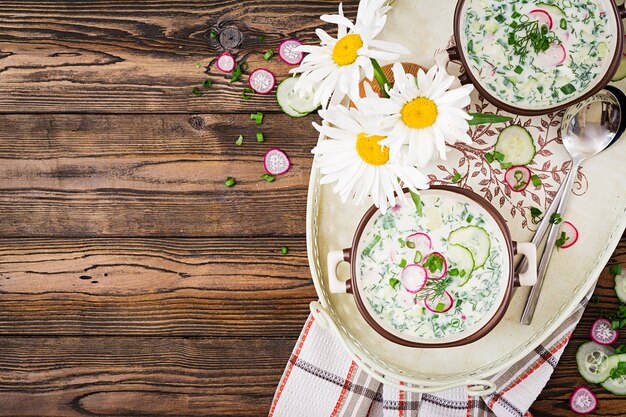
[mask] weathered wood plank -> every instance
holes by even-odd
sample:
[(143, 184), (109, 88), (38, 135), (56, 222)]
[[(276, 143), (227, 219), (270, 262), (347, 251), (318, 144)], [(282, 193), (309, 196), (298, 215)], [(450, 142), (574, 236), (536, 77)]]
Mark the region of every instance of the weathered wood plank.
[[(74, 239), (70, 240), (0, 239), (0, 335), (196, 335), (281, 338), (298, 336), (308, 312), (308, 304), (316, 298), (308, 266), (304, 238), (250, 238), (195, 239)], [(281, 253), (282, 245), (290, 248), (287, 256)]]
[[(306, 194), (312, 158), (310, 151), (318, 137), (310, 124), (314, 117), (292, 120), (284, 115), (266, 115), (263, 125), (256, 125), (247, 114), (226, 117), (215, 115), (47, 115), (43, 116), (7, 115), (0, 117), (0, 236), (32, 237), (55, 236), (206, 236), (303, 235), (305, 227)], [(268, 184), (263, 178), (263, 154), (271, 147), (280, 147), (291, 157), (293, 165), (289, 173)], [(226, 176), (236, 177), (238, 184), (231, 189), (224, 186)], [(265, 133), (265, 143), (256, 143), (256, 131)], [(239, 134), (246, 136), (242, 147), (234, 143)]]
[[(241, 93), (248, 76), (242, 77), (241, 82), (230, 84), (230, 77), (212, 68), (213, 61), (224, 49), (219, 40), (212, 40), (208, 34), (213, 30), (222, 31), (227, 28), (237, 28), (243, 37), (240, 45), (232, 49), (238, 60), (248, 60), (250, 69), (266, 67), (275, 72), (280, 79), (286, 77), (290, 68), (276, 57), (267, 63), (261, 55), (269, 49), (276, 50), (281, 41), (288, 38), (298, 38), (307, 43), (316, 42), (315, 27), (333, 28), (319, 20), (320, 14), (337, 12), (337, 0), (306, 2), (250, 0), (245, 2), (213, 0), (202, 1), (186, 0), (172, 1), (158, 0), (116, 1), (114, 5), (107, 1), (67, 1), (34, 2), (3, 1), (0, 7), (0, 112), (100, 112), (104, 113), (247, 112), (258, 108), (279, 111), (273, 95), (242, 100)], [(190, 91), (207, 77), (205, 68), (214, 86), (202, 97), (194, 97)], [(344, 1), (347, 14), (355, 14), (357, 0)]]
[(271, 340), (261, 339), (146, 338), (20, 338), (0, 337), (0, 415), (16, 417), (27, 416), (90, 416), (94, 415), (207, 416), (266, 416), (275, 388), (296, 340), (292, 339)]

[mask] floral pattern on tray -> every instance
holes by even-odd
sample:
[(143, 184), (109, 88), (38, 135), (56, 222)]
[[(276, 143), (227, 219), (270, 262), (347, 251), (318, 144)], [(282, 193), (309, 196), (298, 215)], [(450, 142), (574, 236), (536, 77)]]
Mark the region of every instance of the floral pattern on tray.
[[(571, 162), (562, 145), (560, 128), (563, 112), (558, 112), (539, 117), (529, 117), (515, 116), (513, 120), (505, 124), (479, 125), (471, 128), (472, 143), (468, 145), (461, 142), (449, 145), (450, 150), (446, 161), (438, 161), (430, 168), (428, 175), (431, 185), (454, 185), (472, 189), (498, 208), (504, 214), (509, 213), (510, 218), (519, 220), (521, 228), (535, 231), (535, 225), (529, 210), (532, 206), (544, 211), (552, 201), (571, 166)], [(485, 152), (491, 152), (501, 130), (512, 124), (517, 124), (527, 128), (534, 138), (537, 152), (533, 162), (527, 167), (542, 180), (538, 188), (530, 184), (523, 192), (513, 192), (504, 180), (505, 170), (500, 168), (496, 162), (490, 164), (484, 157)], [(470, 111), (481, 113), (501, 113), (481, 97), (475, 96)], [(580, 196), (586, 193), (588, 186), (587, 176), (580, 170), (577, 174), (574, 190), (575, 194)], [(462, 176), (456, 184), (452, 181), (457, 173)]]

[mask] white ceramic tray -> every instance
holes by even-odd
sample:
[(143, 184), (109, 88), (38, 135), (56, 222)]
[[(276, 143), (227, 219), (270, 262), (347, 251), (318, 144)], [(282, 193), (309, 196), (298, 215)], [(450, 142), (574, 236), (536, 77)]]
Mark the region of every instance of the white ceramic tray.
[[(518, 323), (529, 290), (518, 289), (503, 320), (490, 334), (475, 343), (462, 347), (442, 349), (413, 349), (391, 343), (372, 330), (361, 317), (351, 295), (329, 293), (326, 269), (326, 255), (330, 251), (349, 247), (358, 222), (369, 206), (344, 205), (328, 186), (320, 186), (318, 171), (314, 162), (310, 181), (307, 212), (307, 243), (311, 272), (320, 301), (312, 304), (312, 310), (320, 321), (333, 329), (355, 361), (375, 378), (386, 384), (399, 387), (398, 381), (403, 381), (402, 389), (418, 392), (430, 392), (456, 386), (469, 386), (469, 392), (477, 395), (492, 392), (495, 386), (486, 380), (521, 359), (537, 346), (565, 320), (594, 285), (599, 274), (617, 245), (626, 225), (626, 164), (622, 163), (626, 150), (626, 140), (622, 140), (600, 155), (586, 162), (578, 175), (575, 193), (565, 217), (576, 225), (580, 232), (580, 241), (572, 247), (554, 254), (532, 325), (525, 326)], [(561, 113), (541, 117), (516, 117), (514, 122), (524, 125), (535, 137), (538, 153), (530, 168), (544, 179), (539, 191), (530, 185), (525, 193), (512, 193), (503, 183), (503, 173), (494, 165), (488, 164), (481, 155), (495, 144), (498, 128), (481, 126), (472, 129), (474, 142), (471, 146), (460, 144), (453, 147), (446, 161), (433, 162), (427, 169), (434, 184), (450, 184), (455, 171), (464, 176), (458, 186), (470, 188), (490, 201), (504, 215), (515, 241), (529, 241), (534, 231), (529, 209), (533, 205), (543, 210), (548, 206), (570, 166), (567, 155), (559, 140)], [(403, 60), (431, 67), (435, 51), (446, 47), (451, 37), (455, 1), (433, 2), (429, 0), (395, 0), (383, 38), (399, 42), (412, 50), (412, 55)], [(490, 112), (499, 111), (474, 95), (471, 111)], [(348, 267), (344, 264), (339, 269), (339, 275), (348, 278)], [(626, 89), (626, 82), (619, 82), (619, 88)]]

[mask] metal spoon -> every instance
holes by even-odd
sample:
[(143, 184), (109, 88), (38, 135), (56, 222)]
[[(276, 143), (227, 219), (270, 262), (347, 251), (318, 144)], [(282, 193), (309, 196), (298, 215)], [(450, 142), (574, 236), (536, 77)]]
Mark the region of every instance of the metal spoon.
[[(618, 101), (613, 94), (603, 91), (571, 108), (565, 113), (563, 126), (566, 132), (562, 139), (565, 147), (572, 159), (572, 165), (563, 187), (563, 195), (555, 212), (563, 214), (571, 193), (578, 169), (583, 161), (601, 152), (612, 143), (620, 127), (621, 121), (621, 109)], [(539, 262), (537, 282), (531, 290), (520, 322), (527, 325), (531, 323), (542, 287), (545, 276), (560, 230), (560, 225), (551, 225), (546, 244), (545, 251)]]
[[(534, 245), (539, 246), (550, 226), (550, 219), (552, 215), (557, 212), (557, 208), (559, 203), (562, 199), (565, 187), (560, 187), (547, 210), (545, 212), (542, 219), (537, 228), (536, 232), (531, 241)], [(626, 109), (626, 94), (615, 86), (607, 86), (606, 90), (614, 95), (619, 103), (621, 109)], [(616, 143), (622, 136), (626, 130), (626, 117), (622, 117), (620, 125), (612, 142), (607, 147), (607, 149)], [(527, 267), (527, 259), (524, 257), (519, 263), (516, 269), (517, 274), (525, 271)], [(570, 170), (567, 176), (572, 175), (573, 171)]]

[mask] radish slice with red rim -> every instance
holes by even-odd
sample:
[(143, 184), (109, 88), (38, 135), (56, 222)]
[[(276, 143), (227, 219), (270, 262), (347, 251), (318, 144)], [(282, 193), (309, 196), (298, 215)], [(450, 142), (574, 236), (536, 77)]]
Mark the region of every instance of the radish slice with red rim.
[(538, 62), (543, 66), (548, 67), (553, 67), (561, 65), (565, 62), (567, 55), (566, 49), (563, 44), (553, 44), (545, 51), (538, 54), (537, 57)]
[(234, 70), (236, 63), (235, 59), (229, 52), (223, 52), (218, 58), (216, 64), (218, 69), (222, 72), (226, 73), (230, 73)]
[(426, 269), (427, 273), (429, 279), (438, 280), (442, 278), (446, 275), (447, 271), (447, 262), (442, 254), (435, 252), (431, 252), (428, 256), (424, 257), (425, 261), (423, 263), (424, 268)]
[(531, 171), (527, 167), (523, 166), (516, 166), (508, 169), (505, 174), (505, 181), (512, 191), (516, 192), (520, 192), (524, 191), (527, 187), (530, 181), (531, 177)]
[(427, 309), (432, 312), (440, 314), (444, 313), (450, 310), (454, 304), (454, 301), (451, 295), (447, 291), (443, 291), (445, 292), (439, 297), (431, 298), (428, 294), (424, 301)]
[(268, 70), (263, 68), (261, 68), (252, 72), (249, 77), (249, 84), (252, 89), (257, 93), (263, 95), (269, 94), (274, 88), (276, 84), (276, 80), (274, 74)]
[(535, 9), (528, 13), (529, 17), (547, 26), (549, 30), (551, 30), (553, 26), (553, 20), (549, 13), (547, 11), (539, 9)]
[(284, 62), (289, 65), (295, 66), (300, 64), (304, 58), (304, 53), (294, 50), (303, 44), (299, 41), (294, 39), (283, 40), (279, 46), (278, 50), (279, 58)]
[(288, 157), (284, 152), (277, 148), (270, 148), (266, 153), (264, 159), (264, 167), (267, 173), (271, 175), (280, 175), (284, 174), (290, 170), (291, 163)]
[(406, 244), (410, 249), (414, 249), (424, 255), (430, 252), (432, 248), (432, 241), (430, 237), (426, 234), (421, 232), (417, 232), (408, 236), (406, 239)]
[(601, 345), (610, 345), (614, 343), (618, 338), (618, 331), (612, 328), (612, 324), (609, 320), (604, 318), (600, 318), (595, 321), (592, 326), (590, 332), (591, 339), (595, 342)]
[(577, 241), (579, 237), (579, 233), (576, 227), (569, 221), (566, 221), (562, 223), (559, 236), (560, 240), (563, 236), (563, 232), (565, 235), (565, 241), (560, 247), (561, 249), (565, 249), (570, 247), (574, 245)]
[(423, 289), (426, 283), (427, 279), (427, 274), (425, 269), (422, 265), (412, 264), (404, 268), (401, 274), (401, 282), (405, 290), (413, 295)]
[(593, 412), (597, 407), (597, 400), (595, 396), (588, 388), (584, 387), (579, 387), (574, 391), (570, 397), (570, 406), (571, 410), (578, 414), (587, 414)]

